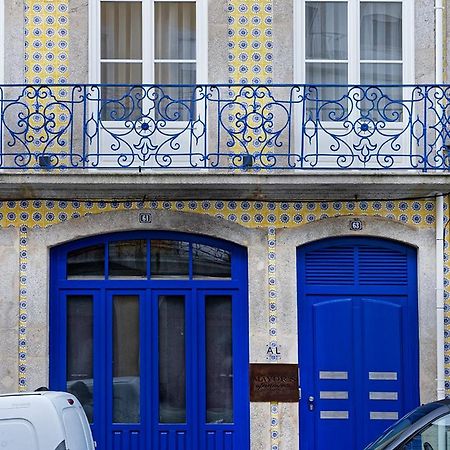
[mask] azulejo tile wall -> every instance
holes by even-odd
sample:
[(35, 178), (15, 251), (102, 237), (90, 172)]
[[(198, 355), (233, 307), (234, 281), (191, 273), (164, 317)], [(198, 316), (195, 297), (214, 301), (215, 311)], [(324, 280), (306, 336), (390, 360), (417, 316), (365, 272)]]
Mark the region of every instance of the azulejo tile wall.
[(57, 84), (62, 86), (50, 90), (29, 88), (24, 101), (28, 104), (31, 128), (29, 132), (25, 137), (36, 153), (44, 152), (49, 150), (60, 155), (65, 154), (65, 147), (62, 142), (64, 138), (48, 140), (48, 130), (42, 126), (43, 121), (48, 121), (52, 132), (67, 127), (69, 118), (66, 109), (54, 103), (65, 100), (69, 92), (64, 86), (68, 81), (69, 64), (68, 57), (69, 32), (68, 9), (68, 0), (24, 0), (24, 38), (25, 83), (35, 85), (43, 84), (48, 85), (53, 85)]
[(23, 224), (29, 227), (46, 227), (72, 219), (76, 219), (86, 215), (114, 211), (149, 209), (150, 210), (167, 210), (205, 214), (237, 223), (250, 228), (290, 228), (330, 217), (350, 215), (357, 216), (377, 216), (407, 224), (422, 227), (435, 227), (435, 200), (393, 201), (307, 202), (273, 202), (251, 201), (144, 201), (81, 201), (23, 200), (0, 202), (0, 227), (17, 226)]
[(27, 275), (28, 253), (27, 245), (28, 243), (28, 227), (22, 224), (20, 227), (20, 232), (19, 237), (20, 241), (19, 246), (19, 279), (20, 277), (19, 286), (19, 349), (18, 360), (19, 364), (18, 371), (19, 376), (18, 380), (19, 390), (26, 390), (27, 384), (26, 372), (27, 342)]
[[(273, 83), (273, 7), (272, 0), (243, 0), (239, 1), (228, 0), (228, 43), (229, 49), (228, 56), (229, 84), (249, 84), (253, 85), (268, 84)], [(247, 97), (247, 92), (237, 87), (229, 89), (229, 95), (236, 104), (227, 110), (230, 130), (240, 130), (244, 121), (249, 127), (245, 136), (246, 146), (241, 146), (239, 141), (231, 137), (228, 146), (234, 153), (257, 153), (261, 151), (271, 153), (272, 142), (264, 149), (258, 137), (264, 132), (261, 122), (262, 115), (269, 114), (270, 105), (265, 109), (269, 96), (261, 95), (256, 102), (253, 93)], [(246, 112), (242, 117), (242, 107)]]
[(36, 84), (67, 84), (68, 74), (68, 0), (26, 0), (24, 4), (25, 36), (25, 83)]
[(272, 83), (273, 65), (273, 7), (272, 0), (238, 0), (228, 0), (229, 66), (229, 83), (251, 84)]
[(450, 215), (450, 197), (447, 195), (444, 205), (445, 210), (444, 215), (444, 322), (444, 335), (445, 381), (445, 385), (446, 397), (450, 397), (450, 228), (449, 230), (450, 222), (449, 223)]

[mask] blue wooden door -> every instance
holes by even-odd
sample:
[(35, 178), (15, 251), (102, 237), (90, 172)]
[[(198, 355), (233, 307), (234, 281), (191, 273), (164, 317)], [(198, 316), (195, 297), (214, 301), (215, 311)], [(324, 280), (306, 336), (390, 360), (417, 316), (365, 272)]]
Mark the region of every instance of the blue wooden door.
[(240, 249), (223, 242), (171, 233), (123, 233), (72, 243), (54, 250), (52, 257), (51, 329), (51, 385), (53, 389), (68, 390), (76, 394), (87, 412), (99, 450), (228, 450), (249, 448), (248, 327), (248, 316), (245, 297), (245, 253)]
[(368, 238), (340, 238), (320, 241), (298, 249), (298, 280), (299, 360), (302, 397), (300, 404), (300, 450), (361, 450), (386, 428), (408, 411), (419, 404), (418, 373), (418, 332), (416, 254), (415, 249), (385, 240)]

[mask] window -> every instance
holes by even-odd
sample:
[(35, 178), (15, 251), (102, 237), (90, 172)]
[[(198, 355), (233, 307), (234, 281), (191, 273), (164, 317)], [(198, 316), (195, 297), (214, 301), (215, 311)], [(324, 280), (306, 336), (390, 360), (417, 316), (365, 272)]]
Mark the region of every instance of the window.
[(219, 279), (231, 279), (232, 275), (231, 267), (232, 263), (232, 256), (229, 250), (201, 243), (164, 239), (132, 239), (128, 240), (110, 240), (107, 245), (100, 243), (70, 250), (67, 254), (66, 277), (72, 280), (113, 279), (194, 279), (198, 280)]
[[(412, 29), (409, 18), (413, 16), (411, 2), (396, 0), (391, 1), (333, 0), (303, 0), (302, 14), (297, 10), (297, 23), (301, 24), (296, 40), (298, 60), (297, 69), (297, 77), (300, 82), (313, 85), (324, 84), (329, 86), (321, 88), (316, 95), (320, 95), (321, 99), (338, 100), (347, 92), (346, 85), (400, 85), (412, 82), (413, 75), (412, 64), (413, 38), (410, 33)], [(401, 98), (401, 88), (383, 88), (383, 92), (393, 98)], [(327, 111), (336, 110), (336, 106), (330, 105)], [(406, 39), (407, 28), (409, 33)]]
[[(91, 36), (95, 37), (91, 53), (91, 81), (108, 85), (102, 88), (103, 109), (102, 113), (103, 119), (116, 120), (136, 119), (145, 106), (147, 91), (143, 92), (139, 85), (144, 84), (169, 85), (160, 89), (156, 87), (150, 95), (169, 96), (158, 108), (165, 108), (171, 99), (176, 100), (180, 99), (189, 100), (193, 94), (193, 89), (180, 87), (178, 85), (193, 85), (206, 82), (205, 72), (207, 48), (206, 39), (201, 35), (207, 27), (201, 26), (205, 19), (205, 0), (181, 0), (177, 1), (159, 0), (91, 0), (99, 2), (91, 11), (95, 17), (91, 22)], [(171, 103), (171, 113), (180, 120), (188, 120), (186, 109)], [(122, 98), (120, 108), (115, 100)]]
[(413, 450), (417, 449), (432, 450), (450, 450), (450, 415), (446, 415), (436, 420), (430, 424), (423, 430), (418, 433), (405, 445), (400, 447), (400, 450)]

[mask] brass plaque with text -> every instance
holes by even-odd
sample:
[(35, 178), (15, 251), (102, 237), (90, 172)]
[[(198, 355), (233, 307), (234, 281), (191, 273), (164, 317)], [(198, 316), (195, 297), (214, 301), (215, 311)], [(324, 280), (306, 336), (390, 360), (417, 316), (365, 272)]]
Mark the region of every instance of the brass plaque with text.
[(250, 364), (250, 401), (255, 402), (299, 402), (298, 366), (295, 364), (280, 364), (276, 363), (270, 364)]

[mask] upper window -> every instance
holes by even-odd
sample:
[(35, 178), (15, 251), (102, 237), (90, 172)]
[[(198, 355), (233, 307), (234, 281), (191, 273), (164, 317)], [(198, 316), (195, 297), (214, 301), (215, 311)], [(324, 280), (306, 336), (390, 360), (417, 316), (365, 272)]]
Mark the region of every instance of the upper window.
[(402, 12), (403, 6), (401, 2), (375, 2), (351, 0), (345, 2), (335, 1), (305, 1), (305, 45), (306, 83), (323, 84), (403, 84), (403, 47), (402, 42), (403, 16)]
[(118, 240), (110, 241), (106, 246), (102, 243), (79, 248), (69, 251), (67, 255), (66, 275), (68, 279), (168, 279), (231, 279), (232, 254), (229, 250), (200, 243), (174, 240), (158, 239), (133, 239), (131, 240)]
[[(320, 96), (329, 100), (338, 100), (346, 91), (345, 85), (400, 85), (411, 82), (411, 61), (409, 44), (404, 42), (406, 18), (412, 14), (407, 10), (407, 2), (399, 0), (391, 1), (364, 1), (360, 0), (332, 1), (319, 0), (314, 1), (304, 0), (302, 36), (298, 40), (301, 66), (297, 68), (303, 83), (317, 85), (330, 85), (321, 89)], [(392, 98), (401, 98), (401, 88), (389, 88), (382, 89)]]
[[(91, 51), (91, 78), (96, 82), (112, 86), (102, 88), (102, 98), (119, 99), (129, 91), (129, 86), (145, 84), (170, 85), (163, 88), (163, 94), (173, 99), (184, 99), (192, 97), (192, 89), (179, 87), (181, 85), (194, 85), (205, 81), (203, 73), (206, 50), (201, 47), (205, 40), (199, 40), (199, 26), (205, 15), (199, 9), (203, 6), (204, 0), (182, 0), (178, 1), (156, 0), (100, 0), (99, 7), (96, 11), (100, 19), (91, 21), (100, 27), (91, 31), (97, 38)], [(127, 103), (133, 100), (126, 99), (123, 106), (130, 107)], [(162, 95), (156, 91), (155, 95)]]

